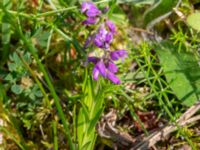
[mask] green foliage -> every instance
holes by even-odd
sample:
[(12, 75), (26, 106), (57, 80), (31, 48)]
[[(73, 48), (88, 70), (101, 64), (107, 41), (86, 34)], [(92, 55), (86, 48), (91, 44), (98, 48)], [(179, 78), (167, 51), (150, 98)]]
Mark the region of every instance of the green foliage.
[(21, 86), (19, 85), (14, 84), (13, 86), (12, 84), (11, 90), (12, 92), (18, 95), (22, 93), (23, 90)]
[[(102, 78), (98, 81), (93, 81), (91, 66), (86, 64), (87, 56), (92, 54), (95, 47), (91, 47), (91, 53), (87, 54), (83, 47), (85, 41), (91, 28), (95, 30), (99, 26), (83, 26), (82, 21), (85, 17), (80, 11), (80, 5), (82, 1), (72, 0), (33, 0), (29, 1), (21, 0), (2, 0), (0, 4), (0, 107), (0, 119), (4, 120), (6, 126), (0, 127), (0, 133), (4, 133), (6, 149), (75, 149), (84, 150), (102, 149), (113, 148), (111, 138), (107, 145), (97, 133), (95, 128), (102, 116), (112, 109), (116, 111), (117, 120), (112, 120), (116, 123), (112, 126), (120, 132), (125, 132), (131, 136), (149, 135), (153, 130), (158, 129), (159, 123), (168, 125), (173, 122), (176, 126), (176, 121), (187, 108), (198, 101), (200, 85), (199, 78), (199, 41), (200, 36), (195, 30), (199, 31), (199, 13), (193, 13), (198, 6), (198, 1), (162, 0), (92, 0), (102, 9), (108, 5), (110, 9), (105, 16), (117, 24), (117, 31), (111, 49), (126, 49), (129, 55), (122, 64), (117, 62), (119, 68), (118, 75), (122, 81), (122, 85), (114, 85)], [(193, 141), (197, 146), (200, 140), (196, 138), (192, 132), (196, 132), (187, 125), (183, 130), (178, 126), (177, 137), (173, 136), (167, 145), (187, 142), (193, 147)], [(159, 24), (151, 32), (141, 28), (142, 24), (150, 29), (155, 23)], [(152, 111), (154, 120), (151, 122), (147, 114)], [(179, 15), (188, 16), (186, 23)], [(161, 39), (169, 39), (173, 42), (161, 42)], [(174, 6), (179, 8), (172, 14)], [(162, 22), (167, 16), (168, 22)], [(191, 26), (194, 30), (190, 29), (187, 25)], [(130, 149), (124, 147), (118, 149)]]
[[(8, 64), (9, 73), (5, 76), (4, 80), (8, 82), (11, 86), (11, 91), (17, 95), (24, 93), (23, 94), (23, 95), (28, 97), (33, 100), (36, 98), (39, 98), (43, 96), (38, 86), (38, 85), (31, 83), (32, 82), (30, 78), (29, 80), (29, 75), (26, 68), (25, 67), (23, 63), (16, 52), (15, 52), (8, 58), (10, 58), (10, 62)], [(27, 64), (31, 64), (32, 60), (30, 53), (27, 52), (21, 56), (25, 60)], [(21, 87), (23, 86), (21, 84), (25, 84), (25, 87)], [(19, 85), (19, 82), (25, 82), (20, 84)]]
[(200, 80), (199, 82), (200, 72), (200, 68), (198, 62), (195, 57), (191, 52), (186, 52), (186, 50), (182, 48), (182, 49), (179, 53), (178, 51), (178, 47), (168, 42), (163, 42), (156, 47), (159, 58), (164, 71), (164, 73), (168, 82), (170, 87), (172, 88), (176, 95), (185, 105), (190, 106), (194, 104), (199, 98)]

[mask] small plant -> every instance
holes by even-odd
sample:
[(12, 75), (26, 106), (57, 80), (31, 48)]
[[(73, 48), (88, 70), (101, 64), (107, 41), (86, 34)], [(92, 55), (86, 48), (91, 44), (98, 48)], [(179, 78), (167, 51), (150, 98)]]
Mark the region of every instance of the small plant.
[(199, 114), (200, 81), (199, 52), (200, 46), (199, 21), (200, 15), (198, 11), (199, 5), (198, 1), (164, 0), (91, 0), (80, 1), (74, 0), (21, 0), (17, 1), (7, 0), (0, 0), (0, 148), (29, 150), (36, 149), (52, 149), (56, 150), (63, 149), (77, 150), (112, 149), (152, 149), (199, 149), (200, 140), (198, 123), (200, 119)]
[[(120, 84), (120, 80), (115, 74), (118, 70), (118, 69), (114, 62), (120, 59), (124, 59), (127, 55), (127, 50), (121, 50), (111, 51), (111, 45), (113, 38), (116, 33), (116, 27), (113, 22), (105, 18), (106, 13), (103, 15), (101, 11), (91, 2), (83, 2), (81, 10), (88, 18), (82, 22), (87, 26), (95, 25), (98, 29), (93, 30), (87, 39), (84, 46), (85, 49), (90, 49), (96, 47), (98, 48), (89, 53), (87, 60), (87, 62), (91, 62), (95, 65), (92, 72), (92, 76), (94, 80), (98, 80), (100, 75), (105, 78), (109, 79), (112, 83), (116, 84)], [(104, 109), (104, 105), (103, 107), (105, 97), (110, 91), (113, 87), (112, 85), (105, 85), (105, 83), (100, 80), (99, 84), (93, 83), (89, 74), (87, 70), (85, 73), (85, 80), (83, 85), (83, 89), (84, 97), (81, 101), (82, 107), (79, 112), (78, 119), (78, 149), (82, 150), (83, 149), (94, 149), (97, 136), (96, 134), (95, 127), (101, 116)], [(103, 10), (107, 9), (105, 13), (110, 10), (107, 7)]]

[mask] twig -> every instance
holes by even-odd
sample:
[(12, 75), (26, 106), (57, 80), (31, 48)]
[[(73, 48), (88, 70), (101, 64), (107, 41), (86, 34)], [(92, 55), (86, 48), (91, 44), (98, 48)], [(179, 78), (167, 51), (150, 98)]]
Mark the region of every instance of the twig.
[(179, 118), (177, 122), (181, 122), (188, 119), (196, 113), (200, 108), (200, 102), (198, 102), (198, 103), (192, 106)]
[(151, 35), (154, 35), (154, 33), (150, 31), (140, 28), (132, 27), (131, 29), (135, 31), (142, 32), (144, 32)]
[(189, 108), (177, 121), (177, 125), (169, 125), (165, 127), (159, 131), (157, 131), (153, 133), (149, 136), (145, 138), (144, 139), (144, 140), (137, 144), (133, 147), (132, 146), (131, 150), (135, 150), (135, 149), (139, 150), (143, 150), (143, 149), (151, 147), (157, 143), (159, 141), (168, 135), (172, 132), (173, 132), (178, 129), (178, 125), (180, 127), (196, 121), (200, 120), (200, 115), (195, 116), (191, 118), (190, 117), (196, 113), (200, 108), (200, 103), (197, 103)]

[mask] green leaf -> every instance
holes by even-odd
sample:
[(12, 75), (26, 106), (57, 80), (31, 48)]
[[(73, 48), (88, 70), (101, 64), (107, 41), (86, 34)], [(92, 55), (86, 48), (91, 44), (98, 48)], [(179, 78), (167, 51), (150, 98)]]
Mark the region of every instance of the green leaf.
[(43, 95), (42, 92), (38, 89), (39, 90), (35, 92), (35, 96), (40, 97), (44, 96)]
[(179, 99), (182, 100), (184, 105), (190, 106), (194, 104), (198, 99), (200, 95), (200, 67), (197, 60), (196, 60), (194, 55), (190, 52), (186, 52), (186, 49), (183, 48), (181, 52), (178, 52), (178, 46), (173, 44), (169, 42), (162, 42), (161, 44), (157, 45), (157, 53), (160, 60), (161, 66), (163, 67), (164, 73), (169, 84), (169, 85)]
[(194, 13), (188, 16), (187, 21), (188, 24), (193, 28), (199, 31), (200, 31), (200, 13), (198, 12), (196, 13)]
[(144, 19), (145, 26), (147, 26), (147, 28), (151, 28), (153, 26), (158, 22), (159, 22), (163, 19), (169, 16), (172, 12), (173, 8), (177, 6), (180, 2), (180, 0), (160, 0), (156, 3), (145, 12)]
[(3, 103), (7, 98), (5, 90), (5, 88), (0, 82), (0, 109), (3, 110)]
[(17, 65), (14, 63), (9, 63), (8, 65), (9, 71), (12, 71), (10, 72), (15, 71), (17, 70)]
[[(5, 47), (8, 43), (9, 45), (10, 39), (10, 34), (11, 36), (10, 28), (10, 24), (5, 21), (4, 20), (3, 18), (4, 23), (3, 21), (2, 26), (2, 43)], [(9, 48), (5, 49), (8, 50), (8, 49)]]
[(9, 57), (12, 62), (13, 60), (13, 63), (17, 63), (15, 64), (20, 66), (24, 64), (22, 63), (20, 58), (19, 57), (16, 52), (13, 52)]
[[(10, 45), (11, 31), (11, 26), (7, 18), (9, 18), (5, 15), (7, 14), (3, 14), (2, 19), (2, 26), (1, 28), (2, 34), (1, 38), (2, 42), (2, 51), (0, 53), (0, 58), (3, 63), (7, 60), (10, 50), (8, 49), (10, 49)], [(3, 5), (4, 9), (10, 9), (12, 6), (12, 1), (8, 0), (3, 0)]]
[(42, 31), (42, 28), (39, 28), (37, 32), (36, 30), (36, 34), (32, 37), (36, 40), (37, 44), (38, 44), (42, 47), (46, 47), (48, 39), (50, 35), (50, 32), (48, 31)]
[(34, 96), (38, 97), (42, 97), (43, 95), (38, 86), (39, 85), (34, 85), (31, 91), (33, 94), (34, 92)]
[(7, 74), (7, 75), (4, 79), (4, 80), (9, 81), (12, 83), (14, 81), (15, 81), (13, 78), (12, 74)]
[(29, 97), (31, 100), (35, 100), (35, 98), (36, 98), (34, 93), (30, 93), (29, 96)]
[(84, 95), (81, 101), (80, 101), (82, 105), (80, 106), (82, 106), (79, 111), (78, 118), (78, 122), (77, 133), (79, 148), (80, 150), (85, 149), (94, 149), (94, 145), (97, 136), (95, 131), (95, 127), (103, 111), (103, 106), (105, 89), (104, 85), (103, 87), (96, 85), (93, 81), (91, 76), (89, 75), (88, 74), (86, 69), (85, 74), (85, 80), (83, 84), (83, 91)]
[(109, 10), (108, 16), (110, 20), (114, 21), (114, 23), (121, 25), (127, 24), (128, 20), (127, 21), (127, 16), (126, 15), (120, 6), (116, 5), (115, 4), (112, 10)]
[(16, 84), (14, 84), (13, 86), (12, 84), (11, 90), (12, 92), (18, 95), (22, 93), (23, 90), (21, 86)]
[(26, 52), (23, 56), (24, 60), (29, 64), (31, 64), (32, 60), (31, 58), (31, 54), (28, 52)]

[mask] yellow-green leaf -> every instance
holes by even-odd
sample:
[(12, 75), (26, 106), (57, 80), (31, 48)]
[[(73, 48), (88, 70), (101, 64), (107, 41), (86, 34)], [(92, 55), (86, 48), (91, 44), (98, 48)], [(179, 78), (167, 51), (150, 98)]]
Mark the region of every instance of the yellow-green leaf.
[(187, 21), (188, 25), (189, 25), (193, 28), (199, 31), (200, 31), (200, 12), (196, 12), (198, 13), (194, 13), (188, 16)]

